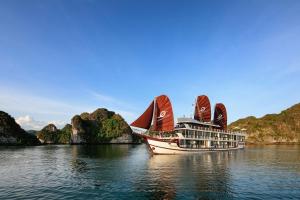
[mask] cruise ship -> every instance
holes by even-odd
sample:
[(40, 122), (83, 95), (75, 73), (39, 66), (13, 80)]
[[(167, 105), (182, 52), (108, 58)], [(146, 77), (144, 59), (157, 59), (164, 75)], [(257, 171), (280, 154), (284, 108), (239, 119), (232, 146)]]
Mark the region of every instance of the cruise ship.
[(226, 107), (221, 103), (217, 103), (214, 108), (213, 120), (211, 120), (211, 107), (209, 99), (205, 94), (197, 97), (195, 105), (194, 118), (178, 118), (175, 126), (172, 105), (170, 99), (165, 95), (160, 95), (153, 100), (143, 114), (131, 124), (131, 126), (133, 133), (143, 138), (147, 144), (151, 153), (154, 154), (175, 154), (198, 153), (208, 151), (224, 151), (242, 149), (245, 147), (245, 132), (227, 130), (227, 114)]

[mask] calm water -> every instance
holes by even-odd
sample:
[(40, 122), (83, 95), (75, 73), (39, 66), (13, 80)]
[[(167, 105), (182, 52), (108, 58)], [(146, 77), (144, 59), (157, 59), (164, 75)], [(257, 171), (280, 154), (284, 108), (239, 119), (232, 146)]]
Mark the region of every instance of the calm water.
[(106, 145), (102, 146), (60, 146), (18, 147), (0, 147), (0, 199), (114, 199), (244, 199), (248, 198), (257, 199), (300, 199), (300, 146), (279, 146), (249, 147), (244, 150), (225, 152), (213, 152), (196, 155), (166, 156), (149, 156), (145, 145)]

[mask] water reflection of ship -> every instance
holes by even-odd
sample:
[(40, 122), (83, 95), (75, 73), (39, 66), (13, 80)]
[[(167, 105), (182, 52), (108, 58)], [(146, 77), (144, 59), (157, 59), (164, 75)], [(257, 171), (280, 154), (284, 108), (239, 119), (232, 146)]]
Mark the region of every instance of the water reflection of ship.
[[(205, 153), (194, 155), (185, 156), (181, 155), (167, 156), (169, 155), (152, 156), (148, 163), (148, 174), (150, 184), (147, 185), (153, 185), (153, 195), (159, 199), (165, 199), (182, 198), (194, 196), (196, 198), (213, 198), (214, 195), (223, 196), (226, 198), (233, 194), (230, 188), (230, 179), (231, 175), (228, 166), (230, 158), (235, 155), (235, 153), (229, 152), (212, 152), (208, 153)], [(186, 191), (191, 191), (193, 192), (186, 193)]]

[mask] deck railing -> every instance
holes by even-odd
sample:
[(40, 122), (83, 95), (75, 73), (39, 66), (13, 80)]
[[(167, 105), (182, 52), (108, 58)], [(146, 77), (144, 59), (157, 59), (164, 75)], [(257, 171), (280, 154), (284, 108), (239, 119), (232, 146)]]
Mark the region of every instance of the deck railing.
[(183, 127), (185, 128), (178, 128), (176, 129), (195, 130), (208, 132), (215, 133), (221, 133), (233, 135), (235, 134), (236, 135), (245, 135), (245, 133), (234, 131), (228, 130), (230, 131), (219, 130), (221, 129), (216, 129), (204, 128), (206, 127), (202, 128), (203, 127), (195, 128), (189, 128)]

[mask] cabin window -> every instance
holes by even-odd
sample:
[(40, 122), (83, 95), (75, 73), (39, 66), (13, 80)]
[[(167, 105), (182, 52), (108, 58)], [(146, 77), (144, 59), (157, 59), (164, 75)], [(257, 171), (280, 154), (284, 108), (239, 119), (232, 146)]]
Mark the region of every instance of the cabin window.
[(180, 146), (183, 146), (185, 144), (185, 140), (180, 140)]
[(186, 137), (186, 134), (187, 130), (184, 130), (183, 132), (183, 136)]
[(191, 138), (192, 138), (193, 132), (194, 131), (188, 130), (188, 137)]

